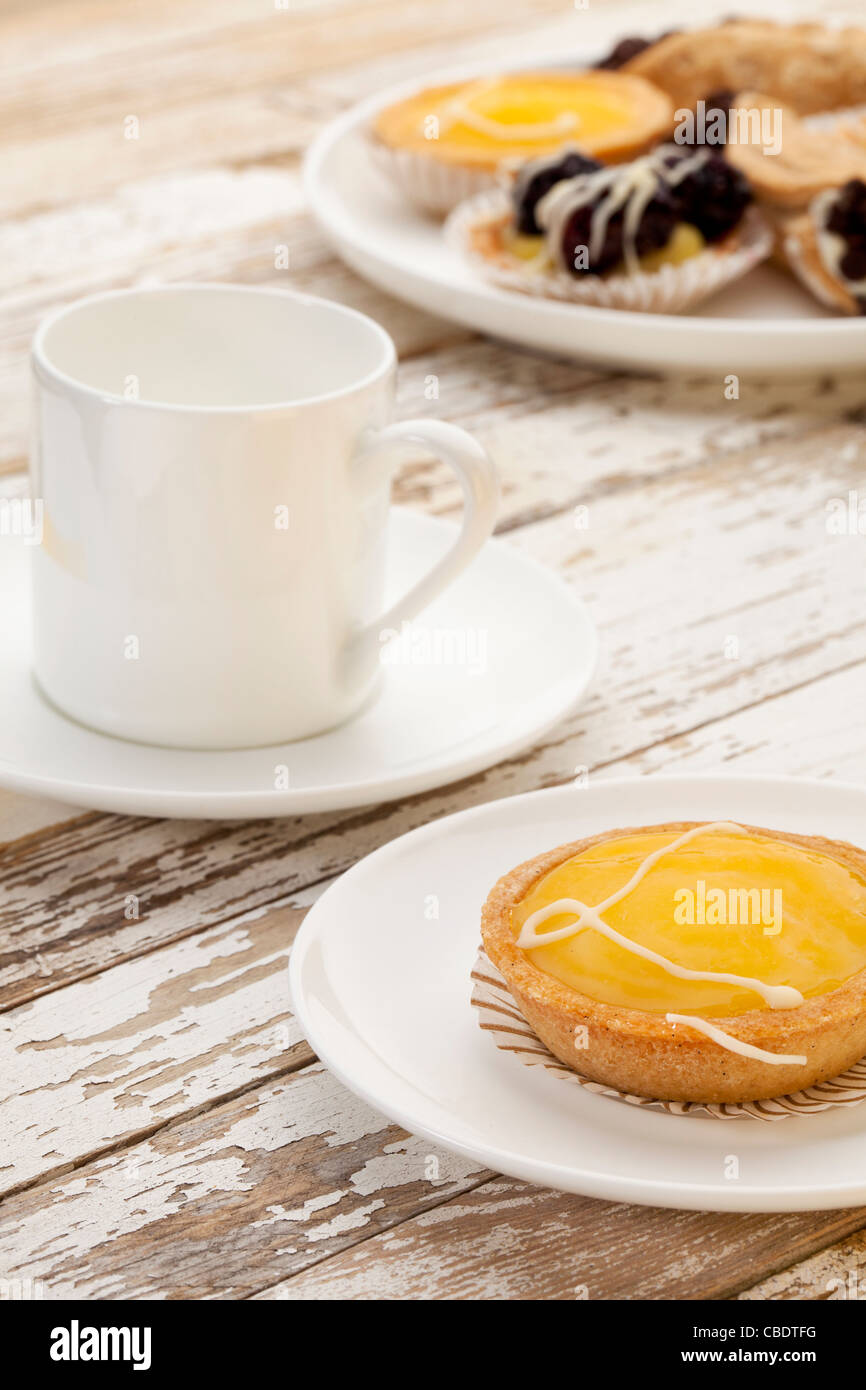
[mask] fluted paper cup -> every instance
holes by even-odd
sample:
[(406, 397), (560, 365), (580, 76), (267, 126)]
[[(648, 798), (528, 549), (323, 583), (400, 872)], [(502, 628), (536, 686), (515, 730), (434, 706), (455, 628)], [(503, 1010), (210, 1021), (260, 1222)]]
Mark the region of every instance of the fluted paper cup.
[(518, 1063), (541, 1067), (566, 1083), (625, 1104), (679, 1116), (698, 1115), (722, 1120), (755, 1119), (772, 1122), (794, 1115), (803, 1116), (861, 1103), (866, 1097), (866, 1058), (838, 1077), (777, 1098), (740, 1103), (716, 1103), (655, 1100), (623, 1092), (583, 1077), (556, 1058), (538, 1037), (519, 1011), (500, 972), (493, 966), (483, 949), (479, 950), (471, 975), (472, 985), (471, 1004), (476, 1009), (479, 1026), (492, 1043)]
[(480, 192), (497, 186), (497, 174), (493, 171), (448, 164), (424, 152), (391, 148), (374, 134), (369, 136), (369, 146), (374, 164), (410, 203), (424, 211), (441, 217)]

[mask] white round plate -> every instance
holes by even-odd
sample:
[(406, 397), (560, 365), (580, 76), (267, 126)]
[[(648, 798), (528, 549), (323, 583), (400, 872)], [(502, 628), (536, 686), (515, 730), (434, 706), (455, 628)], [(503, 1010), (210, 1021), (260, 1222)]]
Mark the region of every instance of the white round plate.
[[(786, 273), (766, 264), (685, 315), (644, 314), (563, 303), (506, 290), (483, 281), (446, 242), (439, 222), (411, 208), (372, 161), (365, 132), (375, 111), (418, 89), (418, 80), (367, 100), (330, 123), (311, 146), (305, 165), (305, 185), (310, 204), (333, 248), (350, 266), (382, 289), (439, 316), (517, 344), (583, 361), (587, 360), (630, 369), (736, 374), (751, 371), (767, 374), (859, 369), (866, 363), (866, 319), (841, 317), (822, 307)], [(424, 85), (435, 85), (479, 72), (479, 68), (425, 77)], [(563, 67), (563, 54), (533, 60), (533, 67)], [(575, 53), (572, 66), (580, 66), (580, 55)]]
[[(788, 831), (821, 834), (866, 845), (866, 788), (785, 777), (635, 778), (561, 787), (489, 803), (432, 823), (379, 849), (344, 875), (310, 911), (293, 946), (289, 969), (293, 1005), (312, 1048), (349, 1088), (404, 1127), (501, 1173), (596, 1198), (699, 1210), (780, 1211), (853, 1206), (866, 1202), (866, 1105), (765, 1123), (676, 1115), (633, 1108), (560, 1082), (540, 1067), (529, 1068), (497, 1049), (479, 1028), (468, 998), (482, 903), (496, 879), (515, 865), (561, 843), (617, 826), (680, 820), (742, 820)], [(732, 1154), (738, 1159), (738, 1177), (729, 1177)]]
[[(596, 662), (597, 634), (584, 608), (556, 576), (502, 542), (490, 541), (460, 578), (426, 610), (410, 629), (413, 638), (396, 638), (397, 662), (384, 665), (379, 693), (353, 721), (314, 739), (252, 750), (207, 752), (155, 748), (104, 736), (68, 720), (43, 698), (30, 676), (30, 617), (27, 546), (0, 538), (0, 785), (92, 808), (140, 815), (218, 818), (275, 816), (345, 808), (413, 794), (480, 771), (533, 742), (572, 708), (586, 688)], [(396, 508), (391, 513), (388, 561), (388, 597), (397, 597), (453, 543), (453, 524)], [(287, 768), (288, 788), (275, 787), (279, 768)]]

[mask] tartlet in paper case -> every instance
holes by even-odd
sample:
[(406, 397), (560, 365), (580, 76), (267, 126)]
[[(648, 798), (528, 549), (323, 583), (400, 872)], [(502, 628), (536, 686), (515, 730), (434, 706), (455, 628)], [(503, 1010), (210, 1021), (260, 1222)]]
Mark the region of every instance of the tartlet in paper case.
[(671, 100), (643, 79), (616, 73), (592, 72), (534, 72), (493, 75), (420, 90), (378, 112), (369, 131), (373, 159), (410, 203), (439, 216), (475, 193), (495, 186), (500, 171), (539, 156), (553, 154), (569, 141), (578, 141), (587, 154), (610, 161), (630, 160), (670, 133), (674, 120)]

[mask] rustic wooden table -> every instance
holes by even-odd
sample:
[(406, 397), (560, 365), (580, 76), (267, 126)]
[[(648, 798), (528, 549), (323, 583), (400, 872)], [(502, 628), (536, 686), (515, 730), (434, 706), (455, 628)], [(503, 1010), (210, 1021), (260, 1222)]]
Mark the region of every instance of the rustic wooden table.
[[(722, 768), (866, 779), (865, 537), (828, 534), (827, 501), (866, 488), (866, 385), (822, 376), (795, 383), (743, 379), (739, 401), (726, 400), (721, 380), (629, 378), (541, 359), (476, 337), (389, 299), (357, 279), (328, 251), (304, 206), (297, 161), (309, 139), (335, 112), (386, 83), (463, 57), (539, 53), (664, 16), (663, 7), (534, 0), (241, 0), (7, 0), (0, 10), (0, 204), (0, 492), (25, 491), (27, 342), (41, 313), (83, 293), (145, 280), (210, 279), (297, 285), (362, 307), (385, 323), (401, 349), (400, 412), (435, 411), (476, 431), (497, 459), (505, 490), (500, 534), (560, 572), (588, 602), (604, 640), (601, 672), (583, 709), (538, 745), (485, 774), (408, 801), (345, 813), (252, 823), (154, 821), (106, 815), (0, 792), (0, 1296), (28, 1287), (49, 1297), (571, 1298), (584, 1285), (591, 1298), (826, 1297), (829, 1279), (846, 1277), (866, 1245), (866, 1210), (763, 1216), (695, 1214), (615, 1205), (536, 1189), (438, 1153), (357, 1101), (317, 1063), (288, 1010), (285, 962), (303, 912), (346, 866), (396, 835), (455, 809), (568, 779), (584, 764), (590, 776)], [(399, 478), (398, 501), (441, 515), (457, 513), (456, 485), (440, 468), (422, 461)], [(439, 377), (439, 402), (424, 399), (428, 375)], [(574, 507), (588, 507), (589, 529), (575, 529)], [(130, 920), (126, 895), (136, 894), (141, 912)], [(287, 244), (290, 270), (274, 268)]]

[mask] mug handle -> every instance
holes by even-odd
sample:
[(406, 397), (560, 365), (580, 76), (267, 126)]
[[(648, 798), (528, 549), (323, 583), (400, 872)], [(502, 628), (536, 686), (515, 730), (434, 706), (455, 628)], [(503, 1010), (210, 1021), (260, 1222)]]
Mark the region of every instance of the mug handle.
[(394, 628), (416, 616), (467, 567), (493, 531), (499, 504), (499, 487), (494, 465), (483, 447), (466, 431), (452, 424), (431, 419), (415, 419), (390, 425), (372, 433), (363, 443), (360, 453), (361, 461), (396, 446), (421, 445), (451, 467), (460, 482), (463, 495), (463, 515), (461, 531), (448, 552), (400, 599), (377, 618), (354, 633), (350, 639), (350, 657), (360, 657), (370, 645), (380, 648), (380, 634), (385, 629)]

